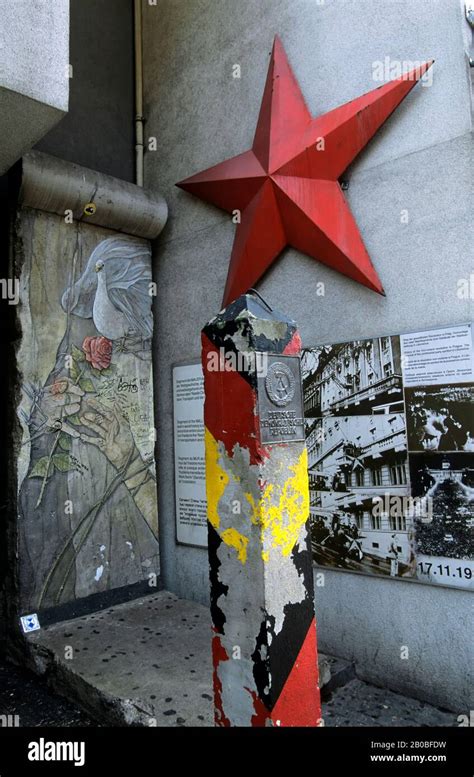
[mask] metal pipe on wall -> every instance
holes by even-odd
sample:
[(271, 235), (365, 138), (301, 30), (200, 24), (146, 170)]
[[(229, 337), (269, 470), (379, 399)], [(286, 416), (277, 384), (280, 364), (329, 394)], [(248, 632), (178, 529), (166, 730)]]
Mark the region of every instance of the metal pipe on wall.
[(144, 183), (144, 134), (143, 129), (144, 125), (143, 108), (143, 65), (142, 56), (143, 52), (142, 43), (142, 19), (141, 0), (134, 0), (134, 41), (135, 63), (135, 181), (138, 186), (143, 187)]

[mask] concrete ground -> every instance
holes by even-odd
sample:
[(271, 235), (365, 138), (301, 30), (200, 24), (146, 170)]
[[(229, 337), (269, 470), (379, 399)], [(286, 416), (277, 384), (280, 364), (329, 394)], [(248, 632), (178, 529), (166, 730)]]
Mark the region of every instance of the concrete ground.
[(439, 709), (430, 705), (385, 689), (378, 688), (356, 678), (334, 692), (331, 699), (323, 705), (323, 716), (326, 727), (345, 727), (350, 726), (367, 727), (458, 727), (457, 714), (449, 711)]
[[(72, 722), (64, 725), (90, 725), (89, 717), (105, 725), (182, 726), (213, 726), (210, 645), (210, 621), (208, 609), (194, 602), (180, 599), (167, 591), (157, 593), (86, 616), (47, 627), (27, 637), (30, 667), (46, 678), (49, 686), (86, 711), (86, 715), (74, 708), (62, 710), (66, 716), (72, 715)], [(326, 726), (457, 726), (457, 715), (384, 689), (380, 689), (356, 679), (353, 665), (332, 657), (321, 657), (320, 668), (323, 684), (323, 715)], [(28, 693), (19, 699), (28, 720)], [(15, 714), (14, 704), (8, 704), (8, 711), (0, 710), (0, 714)], [(42, 725), (51, 724), (47, 715)]]
[[(13, 716), (9, 722), (22, 727), (62, 726), (66, 727), (87, 726), (93, 726), (97, 724), (73, 703), (58, 695), (48, 687), (46, 680), (25, 669), (15, 666), (0, 659), (0, 716)], [(12, 720), (18, 716), (16, 721)]]

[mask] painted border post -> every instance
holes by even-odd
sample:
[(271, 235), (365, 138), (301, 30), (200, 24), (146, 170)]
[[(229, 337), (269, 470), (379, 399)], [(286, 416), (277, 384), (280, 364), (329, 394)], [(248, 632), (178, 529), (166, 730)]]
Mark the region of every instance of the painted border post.
[(202, 333), (202, 356), (205, 396), (206, 484), (207, 489), (214, 684), (215, 722), (219, 726), (322, 726), (319, 693), (312, 565), (308, 539), (309, 497), (300, 369), (300, 338), (295, 323), (270, 308), (251, 291), (230, 304), (205, 326)]

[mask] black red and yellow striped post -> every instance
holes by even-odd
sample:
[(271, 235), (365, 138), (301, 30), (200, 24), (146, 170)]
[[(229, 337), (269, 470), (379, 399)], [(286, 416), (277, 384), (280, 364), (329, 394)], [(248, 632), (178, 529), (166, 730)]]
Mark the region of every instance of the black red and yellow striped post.
[(205, 326), (202, 333), (202, 354), (205, 394), (206, 481), (207, 487), (215, 716), (216, 726), (321, 726), (312, 568), (308, 537), (309, 497), (300, 369), (300, 339), (295, 323), (268, 307), (253, 291), (231, 303)]

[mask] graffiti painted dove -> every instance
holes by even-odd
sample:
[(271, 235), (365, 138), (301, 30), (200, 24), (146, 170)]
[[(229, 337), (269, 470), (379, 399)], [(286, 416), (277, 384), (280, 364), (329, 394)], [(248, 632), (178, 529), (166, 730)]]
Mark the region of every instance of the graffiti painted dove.
[(150, 247), (123, 235), (103, 240), (92, 252), (85, 271), (76, 283), (65, 291), (62, 301), (63, 308), (67, 311), (85, 318), (92, 318), (99, 333), (113, 341), (128, 337), (151, 338), (153, 326), (150, 291), (151, 277), (151, 266)]

